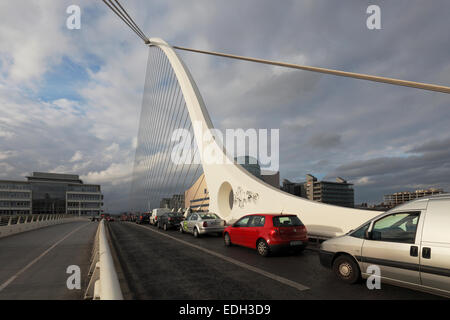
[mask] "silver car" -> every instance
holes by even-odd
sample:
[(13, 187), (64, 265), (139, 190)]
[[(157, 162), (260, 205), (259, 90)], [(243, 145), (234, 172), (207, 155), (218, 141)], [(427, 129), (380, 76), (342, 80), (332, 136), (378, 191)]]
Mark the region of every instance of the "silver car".
[(355, 230), (345, 235), (328, 240), (322, 243), (320, 253), (320, 260), (322, 265), (333, 269), (338, 277), (348, 283), (355, 283), (360, 277), (367, 278), (372, 275), (373, 266), (378, 266), (380, 281), (435, 294), (450, 297), (450, 194), (428, 198), (424, 198), (406, 203), (382, 214), (374, 218)]
[(182, 233), (186, 232), (191, 233), (196, 237), (205, 234), (216, 234), (221, 235), (225, 227), (225, 221), (218, 216), (214, 213), (207, 212), (203, 213), (199, 212), (200, 213), (193, 213), (190, 215), (181, 223), (179, 231)]

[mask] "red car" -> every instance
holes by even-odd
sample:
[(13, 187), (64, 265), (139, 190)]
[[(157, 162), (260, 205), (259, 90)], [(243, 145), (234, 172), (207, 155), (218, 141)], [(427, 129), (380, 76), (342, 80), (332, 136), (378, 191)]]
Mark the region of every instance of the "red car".
[(291, 248), (298, 252), (302, 252), (306, 246), (308, 241), (307, 232), (306, 228), (301, 221), (296, 215), (288, 214), (251, 214), (243, 217), (233, 224), (224, 229), (223, 233), (225, 246), (230, 246), (234, 244), (256, 249), (261, 256), (268, 256), (270, 253), (278, 251), (283, 248)]

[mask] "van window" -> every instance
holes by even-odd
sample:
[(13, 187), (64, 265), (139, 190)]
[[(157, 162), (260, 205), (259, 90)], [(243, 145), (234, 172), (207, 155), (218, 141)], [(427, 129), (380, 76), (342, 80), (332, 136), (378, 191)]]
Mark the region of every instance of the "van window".
[(391, 214), (382, 218), (375, 222), (372, 231), (372, 240), (373, 240), (402, 243), (414, 243), (415, 239), (420, 212), (404, 212), (398, 213)]
[(356, 230), (351, 233), (350, 232), (350, 236), (357, 238), (363, 239), (365, 236), (365, 234), (368, 229), (370, 225), (370, 222), (368, 223)]

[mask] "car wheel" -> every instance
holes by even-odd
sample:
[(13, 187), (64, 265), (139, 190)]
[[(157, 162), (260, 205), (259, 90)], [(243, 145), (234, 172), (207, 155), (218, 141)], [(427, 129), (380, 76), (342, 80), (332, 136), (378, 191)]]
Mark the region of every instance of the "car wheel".
[(194, 229), (193, 233), (194, 237), (198, 238), (200, 235), (197, 228), (194, 228)]
[(163, 226), (163, 230), (166, 231), (167, 231), (167, 224), (164, 224)]
[(257, 250), (258, 254), (265, 257), (269, 255), (270, 253), (270, 249), (268, 245), (265, 240), (261, 239), (260, 239), (257, 244)]
[(232, 246), (231, 238), (230, 237), (228, 233), (225, 233), (224, 238), (224, 242), (225, 246)]
[(360, 276), (360, 271), (358, 266), (354, 259), (349, 256), (345, 255), (340, 255), (333, 263), (333, 269), (338, 278), (342, 280), (347, 283), (351, 284), (355, 283), (359, 280)]
[(184, 230), (182, 226), (180, 224), (179, 232), (183, 234), (184, 232)]

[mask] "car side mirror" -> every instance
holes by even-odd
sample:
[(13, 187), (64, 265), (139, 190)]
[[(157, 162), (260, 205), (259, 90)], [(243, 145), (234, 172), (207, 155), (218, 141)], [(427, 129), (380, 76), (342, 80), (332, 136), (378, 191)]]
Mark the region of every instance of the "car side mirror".
[(240, 226), (237, 224), (233, 224), (232, 227), (235, 228)]
[(382, 236), (381, 238), (381, 232), (377, 231), (372, 231), (371, 238), (373, 240), (381, 240)]
[(372, 239), (372, 232), (367, 230), (366, 229), (365, 236), (364, 238), (368, 240)]

